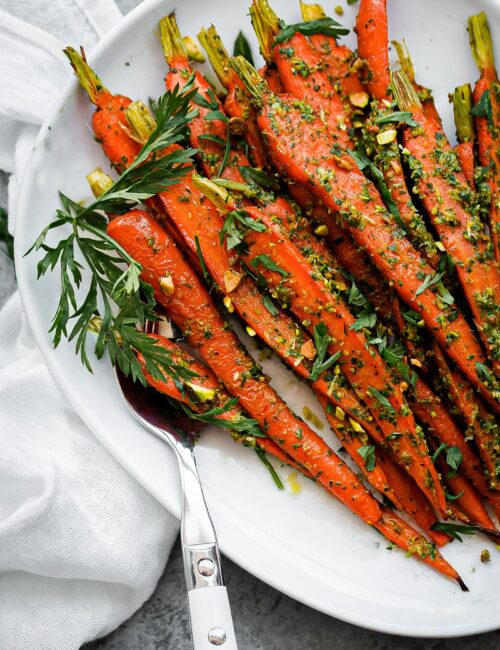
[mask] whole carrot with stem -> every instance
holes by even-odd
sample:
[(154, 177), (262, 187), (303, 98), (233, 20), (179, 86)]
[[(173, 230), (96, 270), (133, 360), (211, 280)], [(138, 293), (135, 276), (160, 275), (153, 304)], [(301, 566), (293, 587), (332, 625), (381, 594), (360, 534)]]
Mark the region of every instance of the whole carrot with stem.
[(336, 214), (358, 243), (368, 252), (374, 263), (406, 303), (420, 314), (428, 329), (495, 409), (500, 411), (498, 381), (491, 377), (485, 378), (478, 370), (477, 362), (481, 369), (486, 361), (481, 347), (463, 316), (438, 296), (440, 274), (435, 274), (394, 224), (374, 187), (361, 173), (351, 155), (334, 156), (331, 152), (335, 142), (321, 120), (312, 113), (306, 113), (288, 96), (279, 96), (272, 94), (255, 70), (243, 59), (232, 60), (260, 108), (259, 125), (267, 140), (270, 152), (281, 168), (286, 170), (288, 177), (299, 183), (308, 184), (317, 197)]
[(491, 241), (485, 232), (479, 215), (475, 198), (468, 185), (457, 157), (440, 125), (424, 113), (419, 99), (405, 75), (400, 72), (393, 75), (394, 94), (400, 108), (411, 113), (418, 126), (406, 129), (403, 134), (405, 157), (410, 167), (415, 190), (419, 195), (428, 215), (440, 237), (441, 242), (455, 265), (456, 273), (478, 328), (482, 340), (489, 354), (494, 371), (500, 374), (500, 273), (494, 260)]
[[(283, 234), (277, 224), (256, 208), (248, 206), (245, 210), (249, 217), (262, 222), (267, 227), (265, 232), (248, 232), (246, 236), (247, 249), (241, 253), (248, 267), (265, 280), (272, 293), (285, 304), (315, 337), (328, 334), (326, 343), (331, 354), (337, 357), (341, 371), (369, 408), (385, 437), (377, 439), (381, 444), (390, 446), (401, 463), (413, 476), (419, 485), (440, 512), (445, 512), (443, 495), (438, 477), (430, 460), (423, 437), (416, 426), (399, 385), (394, 381), (388, 368), (376, 350), (370, 349), (364, 336), (355, 324), (355, 320), (341, 300), (327, 289), (322, 281), (315, 277), (314, 269)], [(206, 179), (199, 178), (196, 184), (225, 215), (233, 207), (229, 195), (221, 188)], [(393, 436), (396, 431), (402, 436)]]
[(407, 232), (410, 240), (432, 267), (437, 268), (441, 257), (433, 237), (427, 228), (409, 193), (402, 165), (400, 152), (397, 140), (397, 127), (399, 122), (409, 117), (393, 111), (393, 100), (389, 70), (388, 49), (388, 28), (386, 0), (361, 0), (355, 28), (358, 35), (358, 46), (360, 54), (368, 63), (370, 71), (368, 89), (375, 100), (368, 120), (363, 127), (363, 141), (368, 154), (373, 160), (377, 168), (381, 171), (403, 226)]
[(480, 78), (474, 87), (473, 96), (475, 105), (473, 110), (477, 133), (479, 160), (484, 167), (491, 166), (490, 179), (491, 196), (489, 225), (495, 259), (500, 263), (500, 201), (499, 197), (500, 189), (500, 86), (496, 69), (488, 21), (485, 12), (469, 17), (468, 24), (469, 38), (473, 56), (481, 74)]
[(241, 123), (242, 136), (249, 148), (249, 156), (256, 167), (261, 168), (266, 167), (266, 155), (265, 146), (257, 126), (255, 110), (251, 102), (251, 98), (243, 84), (239, 78), (229, 65), (229, 55), (215, 27), (211, 25), (208, 29), (203, 28), (199, 33), (198, 37), (219, 80), (228, 93), (224, 101), (224, 107), (226, 114), (232, 119)]

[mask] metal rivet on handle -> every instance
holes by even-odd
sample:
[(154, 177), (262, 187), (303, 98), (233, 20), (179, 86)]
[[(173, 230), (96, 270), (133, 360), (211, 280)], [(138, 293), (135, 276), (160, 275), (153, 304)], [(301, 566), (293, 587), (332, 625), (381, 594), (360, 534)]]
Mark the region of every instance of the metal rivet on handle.
[(225, 631), (221, 628), (215, 627), (210, 630), (208, 634), (208, 639), (210, 643), (216, 646), (220, 646), (224, 644), (226, 640), (226, 635)]
[(198, 561), (198, 570), (201, 575), (207, 577), (214, 575), (215, 567), (214, 563), (211, 559), (205, 558)]

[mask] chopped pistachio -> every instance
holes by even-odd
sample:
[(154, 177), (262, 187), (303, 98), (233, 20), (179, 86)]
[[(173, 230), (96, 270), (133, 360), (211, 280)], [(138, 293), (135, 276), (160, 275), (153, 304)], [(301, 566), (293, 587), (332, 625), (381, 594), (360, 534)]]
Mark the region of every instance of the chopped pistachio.
[(173, 294), (174, 289), (174, 285), (173, 281), (172, 276), (168, 273), (160, 279), (160, 287), (162, 291), (165, 295), (170, 296)]
[(241, 274), (231, 269), (227, 269), (224, 274), (224, 282), (226, 291), (229, 293), (236, 289), (239, 284), (241, 280)]
[(329, 232), (328, 228), (325, 224), (321, 224), (314, 229), (314, 233), (319, 236), (327, 236)]
[(490, 561), (491, 557), (490, 552), (488, 549), (484, 549), (481, 551), (481, 555), (480, 558), (482, 563), (486, 563)]
[(381, 132), (376, 136), (377, 141), (380, 145), (384, 145), (392, 143), (396, 138), (398, 132), (394, 129), (388, 129)]
[(229, 313), (233, 313), (234, 311), (234, 306), (232, 300), (229, 296), (225, 296), (223, 300), (223, 303)]
[(351, 104), (359, 108), (363, 108), (367, 106), (369, 101), (369, 96), (366, 92), (360, 91), (361, 92), (356, 92), (349, 95), (349, 99)]
[(247, 333), (250, 337), (254, 337), (256, 336), (256, 332), (251, 327), (247, 326), (246, 325), (245, 329)]

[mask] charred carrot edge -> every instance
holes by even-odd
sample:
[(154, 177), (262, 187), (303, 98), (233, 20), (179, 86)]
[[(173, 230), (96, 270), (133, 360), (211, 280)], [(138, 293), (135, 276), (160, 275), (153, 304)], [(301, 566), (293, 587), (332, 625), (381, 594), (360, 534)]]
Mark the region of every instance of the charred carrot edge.
[(356, 20), (356, 26), (355, 30), (358, 36), (358, 48), (361, 58), (366, 60), (371, 74), (367, 84), (370, 93), (377, 99), (391, 99), (388, 50), (388, 28), (387, 23), (386, 0), (361, 0)]
[[(401, 72), (393, 74), (394, 93), (401, 110), (411, 111), (415, 120), (419, 125), (419, 129), (405, 129), (403, 136), (407, 160), (411, 169), (414, 182), (414, 191), (418, 192), (424, 206), (441, 239), (443, 245), (455, 264), (458, 277), (479, 330), (482, 341), (487, 349), (495, 372), (500, 374), (500, 274), (491, 252), (491, 241), (484, 231), (472, 194), (455, 155), (440, 125), (425, 116), (417, 95), (405, 75)], [(443, 173), (443, 165), (447, 171)]]
[[(228, 329), (206, 290), (182, 257), (181, 253), (157, 223), (146, 213), (137, 210), (112, 220), (108, 227), (109, 234), (123, 245), (142, 267), (143, 278), (153, 286), (155, 298), (181, 330), (189, 343), (196, 348), (232, 396), (238, 398), (240, 406), (255, 418), (268, 437), (299, 464), (304, 466), (324, 487), (370, 524), (380, 518), (380, 510), (377, 503), (363, 487), (344, 463), (309, 426), (292, 413), (271, 387), (260, 369), (243, 348), (232, 331)], [(171, 276), (175, 290), (169, 295), (163, 293), (160, 282), (167, 271)]]
[(488, 413), (480, 399), (476, 396), (472, 387), (457, 371), (451, 368), (439, 347), (434, 345), (433, 351), (437, 366), (451, 398), (466, 422), (475, 439), (481, 456), (488, 472), (491, 489), (498, 489), (498, 473), (500, 469), (500, 427)]
[(249, 155), (256, 167), (263, 168), (266, 164), (266, 155), (265, 146), (257, 126), (255, 111), (251, 103), (251, 99), (240, 79), (229, 66), (229, 55), (215, 27), (211, 25), (208, 29), (203, 29), (199, 32), (198, 37), (207, 54), (210, 63), (221, 83), (228, 92), (224, 102), (224, 109), (229, 117), (240, 124), (242, 131), (242, 136), (249, 146)]
[[(421, 278), (434, 278), (434, 272), (404, 238), (399, 237), (373, 185), (363, 177), (350, 156), (344, 155), (334, 158), (331, 153), (334, 143), (323, 123), (312, 114), (308, 116), (287, 97), (272, 94), (261, 78), (245, 59), (230, 60), (260, 107), (259, 126), (267, 138), (269, 150), (279, 167), (286, 169), (287, 174), (295, 183), (308, 184), (317, 197), (339, 216), (356, 241), (369, 253), (375, 264), (409, 306), (420, 313), (429, 330), (442, 344), (468, 377), (480, 390), (495, 410), (500, 411), (500, 393), (495, 384), (491, 387), (478, 374), (476, 363), (485, 361), (481, 347), (462, 315), (454, 310), (453, 321), (449, 322), (450, 307), (438, 305), (433, 290), (425, 290)], [(385, 253), (391, 251), (390, 261)], [(369, 201), (363, 201), (364, 194)], [(309, 155), (314, 150), (314, 158)]]
[(476, 105), (482, 101), (490, 107), (489, 115), (475, 116), (475, 123), (477, 131), (478, 149), (481, 165), (487, 166), (493, 163), (493, 169), (490, 176), (491, 200), (489, 219), (490, 231), (493, 242), (495, 259), (500, 263), (500, 204), (498, 200), (498, 196), (500, 189), (500, 139), (498, 134), (500, 129), (500, 87), (494, 59), (493, 49), (487, 17), (483, 12), (477, 15), (469, 17), (468, 28), (472, 53), (480, 72), (480, 78), (475, 86), (473, 95)]
[(458, 143), (455, 148), (458, 157), (464, 174), (470, 187), (474, 189), (475, 184), (474, 179), (475, 162), (474, 155), (474, 143), (475, 137), (473, 116), (471, 115), (472, 103), (472, 90), (469, 84), (465, 84), (456, 88), (453, 93), (453, 100), (454, 118)]
[[(401, 462), (412, 475), (435, 506), (441, 513), (445, 512), (444, 495), (435, 469), (430, 460), (425, 443), (418, 431), (410, 410), (406, 405), (400, 386), (394, 383), (385, 363), (374, 349), (369, 350), (364, 335), (352, 328), (355, 319), (335, 294), (330, 293), (321, 281), (314, 278), (314, 269), (292, 244), (280, 232), (266, 214), (253, 207), (247, 206), (246, 211), (251, 218), (262, 221), (266, 227), (266, 232), (249, 232), (246, 238), (249, 250), (242, 255), (250, 267), (254, 267), (265, 279), (272, 293), (284, 296), (288, 307), (312, 334), (320, 322), (325, 326), (330, 337), (330, 354), (341, 352), (340, 367), (346, 378), (363, 398), (385, 436), (379, 442), (390, 445)], [(233, 207), (229, 195), (221, 188), (206, 179), (196, 179), (196, 184), (224, 215)], [(259, 259), (271, 259), (280, 271), (259, 266)], [(395, 430), (406, 433), (395, 442), (391, 435)], [(392, 416), (388, 418), (381, 404), (381, 398), (387, 404)], [(407, 462), (411, 457), (411, 470)]]

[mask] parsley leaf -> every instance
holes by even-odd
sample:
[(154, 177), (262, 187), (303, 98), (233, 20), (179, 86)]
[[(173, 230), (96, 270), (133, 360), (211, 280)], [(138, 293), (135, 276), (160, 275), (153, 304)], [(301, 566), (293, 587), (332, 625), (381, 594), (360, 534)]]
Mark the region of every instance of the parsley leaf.
[(271, 315), (275, 316), (279, 313), (270, 296), (266, 295), (264, 295), (261, 301), (263, 305), (264, 305)]
[(412, 127), (417, 127), (418, 125), (413, 118), (412, 113), (404, 111), (395, 111), (377, 118), (374, 121), (375, 124), (384, 124), (394, 122), (401, 122), (406, 124)]
[(331, 18), (325, 17), (316, 20), (288, 25), (282, 24), (282, 31), (278, 34), (274, 40), (273, 47), (278, 44), (285, 42), (291, 38), (297, 32), (307, 36), (315, 34), (319, 34), (336, 38), (340, 35), (346, 35), (350, 31)]
[(321, 322), (315, 326), (313, 334), (314, 342), (316, 350), (316, 354), (311, 371), (310, 380), (313, 382), (317, 380), (322, 373), (328, 369), (342, 356), (340, 351), (331, 356), (325, 362), (325, 358), (330, 340), (327, 331), (327, 326)]
[(233, 51), (233, 56), (235, 57), (240, 55), (244, 57), (252, 66), (254, 66), (254, 62), (250, 46), (247, 40), (242, 31), (239, 31), (238, 35), (235, 41)]
[(454, 539), (460, 541), (458, 542), (463, 543), (462, 535), (474, 535), (477, 530), (475, 526), (467, 525), (460, 525), (451, 523), (437, 522), (431, 526), (431, 529), (437, 531), (445, 533), (449, 535)]
[(379, 403), (391, 413), (395, 414), (395, 409), (387, 398), (379, 391), (373, 387), (369, 385), (368, 390), (371, 395), (375, 397)]
[(203, 119), (206, 121), (218, 121), (227, 122), (228, 120), (227, 116), (219, 110), (212, 110), (205, 114), (205, 115)]
[(483, 93), (480, 99), (473, 107), (470, 112), (472, 116), (479, 117), (485, 117), (487, 118), (489, 129), (493, 128), (493, 117), (491, 100), (490, 93), (490, 89), (486, 89)]
[(415, 296), (417, 296), (421, 294), (428, 288), (440, 282), (444, 274), (442, 273), (436, 273), (434, 276), (428, 275), (425, 276), (424, 280), (421, 285), (417, 288)]
[(374, 311), (369, 313), (363, 313), (354, 323), (350, 325), (349, 329), (351, 330), (358, 331), (364, 328), (373, 328), (377, 321), (377, 315)]
[(264, 232), (266, 229), (265, 225), (258, 221), (251, 218), (245, 210), (235, 210), (226, 214), (224, 224), (219, 234), (219, 238), (221, 245), (225, 239), (228, 250), (240, 248), (244, 241), (244, 236), (249, 229), (256, 232)]
[(284, 490), (284, 486), (280, 478), (275, 469), (267, 457), (263, 449), (255, 448), (255, 452), (261, 461), (269, 471), (275, 484), (280, 490)]
[(267, 269), (276, 272), (280, 274), (284, 277), (288, 277), (290, 274), (274, 262), (270, 256), (266, 254), (262, 254), (255, 257), (251, 260), (251, 265), (254, 269), (258, 269), (259, 266), (262, 266)]
[(376, 464), (375, 449), (375, 445), (365, 445), (358, 448), (357, 453), (363, 458), (366, 471), (372, 472), (375, 468)]
[(481, 380), (486, 381), (492, 384), (496, 383), (495, 382), (493, 375), (489, 368), (484, 364), (480, 362), (475, 362), (476, 371), (478, 376)]

